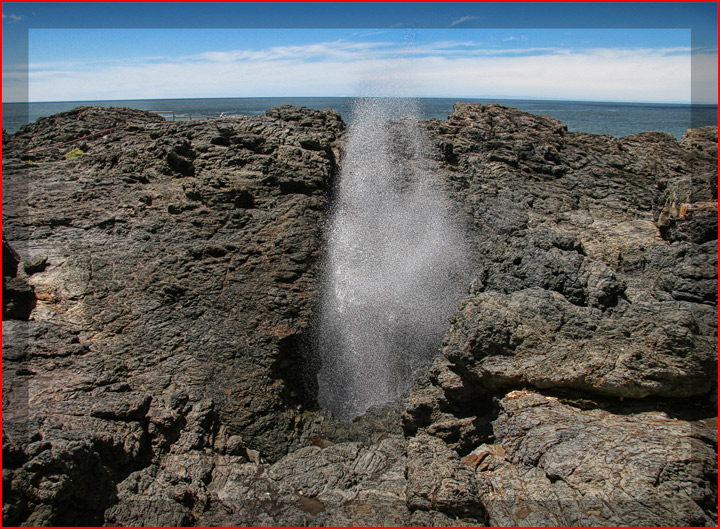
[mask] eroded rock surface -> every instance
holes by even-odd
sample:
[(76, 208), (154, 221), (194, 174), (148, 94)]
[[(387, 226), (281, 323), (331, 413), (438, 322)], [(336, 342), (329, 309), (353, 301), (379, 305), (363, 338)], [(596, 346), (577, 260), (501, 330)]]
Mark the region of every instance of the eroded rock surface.
[(711, 484), (717, 479), (717, 458), (713, 447), (717, 437), (717, 421), (691, 422), (669, 417), (666, 413), (657, 411), (626, 414), (615, 414), (602, 409), (582, 410), (550, 397), (527, 391), (512, 391), (501, 400), (499, 416), (494, 423), (495, 444), (482, 444), (462, 460), (475, 469), (483, 502), (494, 524), (506, 526), (533, 525), (581, 526), (603, 526), (611, 520), (620, 525), (636, 526), (667, 525), (713, 526), (716, 515), (716, 492)]
[[(22, 522), (29, 511), (34, 523), (100, 522), (116, 482), (170, 449), (188, 428), (190, 410), (209, 399), (213, 415), (204, 427), (221, 424), (225, 436), (241, 436), (243, 445), (274, 461), (288, 452), (303, 424), (302, 407), (314, 398), (306, 393), (305, 374), (298, 368), (316, 296), (316, 279), (326, 199), (336, 171), (336, 140), (345, 127), (336, 112), (280, 108), (260, 117), (216, 122), (168, 123), (153, 114), (122, 109), (81, 108), (25, 127), (6, 143), (3, 162), (4, 236), (18, 254), (25, 281), (37, 299), (30, 321), (13, 321), (3, 327), (4, 402), (19, 416), (17, 427), (3, 426), (22, 456), (9, 474), (18, 507), (7, 521)], [(94, 462), (98, 476), (93, 495), (63, 483), (75, 483), (75, 470), (52, 468), (60, 450), (69, 450), (68, 459)], [(105, 131), (82, 142), (82, 155), (66, 160), (61, 151), (71, 152), (78, 146), (44, 149), (96, 131)], [(219, 432), (210, 428), (201, 434), (214, 439)], [(3, 289), (21, 280), (8, 277)], [(17, 312), (17, 303), (3, 309)], [(27, 445), (42, 442), (28, 453)], [(34, 478), (19, 479), (26, 472)]]
[(679, 142), (667, 134), (648, 133), (622, 138), (568, 132), (562, 122), (495, 105), (458, 104), (448, 120), (426, 122), (438, 175), (453, 191), (456, 213), (467, 229), (475, 278), (451, 319), (441, 351), (404, 402), (375, 407), (351, 423), (342, 423), (314, 405), (313, 366), (304, 360), (318, 295), (323, 222), (342, 151), (344, 125), (336, 113), (281, 106), (263, 116), (169, 124), (154, 114), (123, 109), (82, 108), (39, 121), (3, 138), (3, 515), (4, 525), (407, 525), (430, 526), (532, 525), (716, 525), (717, 131), (713, 126), (691, 131)]
[[(709, 436), (691, 434), (694, 429), (706, 430), (705, 419), (715, 416), (717, 361), (717, 130), (711, 127), (690, 131), (679, 143), (667, 134), (645, 133), (619, 139), (568, 132), (561, 122), (494, 105), (458, 104), (447, 122), (429, 122), (439, 153), (478, 246), (476, 277), (452, 318), (441, 352), (410, 396), (403, 417), (406, 435), (434, 435), (473, 461), (488, 460), (477, 472), (482, 501), (492, 525), (632, 525), (657, 523), (687, 525), (716, 523), (715, 444)], [(553, 405), (533, 393), (516, 393), (523, 387), (581, 399), (589, 407), (601, 408), (600, 399), (609, 397), (629, 418)], [(701, 413), (680, 424), (662, 416), (671, 402)], [(623, 399), (645, 403), (643, 412), (622, 408)], [(565, 472), (545, 474), (544, 461), (563, 467)], [(688, 465), (691, 476), (663, 470), (665, 464), (672, 468)], [(607, 429), (591, 443), (584, 436), (593, 429)], [(593, 467), (609, 461), (611, 472), (604, 474)], [(593, 451), (582, 464), (575, 460), (587, 448)], [(523, 450), (534, 450), (535, 460), (526, 460)]]

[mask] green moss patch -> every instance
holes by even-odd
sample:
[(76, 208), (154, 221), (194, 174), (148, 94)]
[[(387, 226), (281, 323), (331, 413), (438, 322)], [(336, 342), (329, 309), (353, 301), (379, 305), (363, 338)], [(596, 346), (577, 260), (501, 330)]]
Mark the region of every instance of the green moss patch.
[(65, 159), (70, 160), (75, 159), (85, 154), (85, 152), (79, 148), (75, 148), (65, 154)]

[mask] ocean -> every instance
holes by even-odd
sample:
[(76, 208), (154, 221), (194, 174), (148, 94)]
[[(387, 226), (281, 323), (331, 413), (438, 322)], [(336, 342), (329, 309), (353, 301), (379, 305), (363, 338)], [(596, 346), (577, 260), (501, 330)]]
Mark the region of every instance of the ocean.
[[(529, 100), (455, 98), (418, 98), (423, 118), (445, 119), (452, 112), (453, 102), (460, 101), (503, 104), (540, 115), (547, 115), (566, 122), (570, 131), (581, 131), (598, 134), (608, 134), (618, 137), (649, 131), (667, 132), (680, 139), (687, 129), (717, 124), (717, 105), (697, 105)], [(37, 103), (2, 103), (2, 118), (3, 128), (12, 134), (25, 124), (47, 116), (83, 105), (107, 107), (111, 106), (128, 107), (142, 110), (169, 111), (165, 116), (170, 119), (174, 116), (193, 115), (218, 116), (222, 113), (231, 114), (258, 115), (275, 106), (290, 104), (318, 109), (332, 108), (339, 112), (347, 123), (352, 122), (353, 104), (354, 98), (342, 97), (312, 97), (290, 98), (275, 98), (178, 99), (96, 101)]]

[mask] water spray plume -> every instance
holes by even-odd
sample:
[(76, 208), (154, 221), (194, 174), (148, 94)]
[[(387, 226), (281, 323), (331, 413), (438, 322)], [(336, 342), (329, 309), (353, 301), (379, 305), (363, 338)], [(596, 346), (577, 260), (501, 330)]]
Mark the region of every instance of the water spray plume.
[(318, 375), (319, 403), (341, 419), (348, 420), (365, 412), (369, 406), (389, 402), (401, 396), (436, 353), (447, 324), (447, 318), (464, 292), (468, 280), (462, 268), (467, 259), (463, 233), (454, 220), (441, 183), (428, 156), (429, 143), (419, 123), (417, 101), (407, 98), (365, 98), (357, 100), (328, 231), (324, 292), (319, 317), (317, 348), (321, 365)]

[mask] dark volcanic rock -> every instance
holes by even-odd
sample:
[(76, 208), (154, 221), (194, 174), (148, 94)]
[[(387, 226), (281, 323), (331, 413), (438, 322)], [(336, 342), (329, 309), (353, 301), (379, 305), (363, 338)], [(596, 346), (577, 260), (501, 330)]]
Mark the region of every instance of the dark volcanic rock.
[(452, 190), (455, 208), (472, 244), (474, 279), (452, 318), (441, 351), (405, 401), (377, 407), (350, 423), (337, 422), (328, 411), (316, 410), (313, 363), (306, 361), (318, 293), (323, 224), (342, 148), (344, 125), (336, 112), (287, 107), (272, 109), (263, 116), (170, 124), (154, 114), (126, 109), (81, 108), (41, 120), (3, 138), (3, 522), (7, 525), (438, 525), (711, 525), (717, 522), (715, 407), (717, 292), (717, 129), (690, 130), (680, 142), (665, 133), (645, 133), (623, 138), (568, 132), (564, 123), (497, 105), (458, 104), (448, 120), (426, 122), (438, 174)]
[[(214, 402), (202, 435), (214, 440), (220, 427), (226, 437), (241, 436), (243, 446), (272, 461), (284, 455), (299, 434), (303, 405), (313, 405), (313, 395), (306, 392), (305, 375), (300, 367), (317, 286), (316, 278), (326, 198), (336, 172), (335, 141), (345, 126), (335, 112), (295, 109), (286, 122), (280, 115), (211, 122), (168, 123), (152, 114), (122, 109), (81, 108), (27, 125), (12, 137), (7, 159), (36, 156), (37, 150), (76, 136), (118, 127), (88, 139), (82, 156), (68, 161), (43, 152), (41, 163), (4, 165), (4, 237), (18, 250), (14, 265), (26, 261), (27, 279), (3, 278), (11, 317), (26, 319), (31, 310), (17, 314), (21, 282), (38, 299), (30, 320), (4, 330), (4, 401), (13, 402), (19, 416), (28, 417), (27, 429), (15, 443), (26, 452), (26, 443), (49, 439), (54, 430), (73, 432), (83, 440), (84, 459), (95, 459), (98, 469), (118, 465), (117, 453), (100, 448), (98, 439), (116, 427), (131, 425), (142, 448), (121, 467), (126, 474), (149, 461), (154, 451), (171, 449), (187, 426), (187, 413), (206, 398)], [(69, 502), (11, 481), (24, 511), (15, 510), (9, 521), (20, 522), (29, 510), (35, 523), (56, 523), (76, 519), (98, 524), (113, 495), (106, 491), (104, 501)], [(40, 479), (44, 466), (28, 453), (28, 463)], [(220, 133), (229, 139), (229, 147), (210, 141)], [(108, 487), (124, 476), (108, 471)], [(57, 474), (73, 482), (75, 469)], [(312, 135), (312, 149), (301, 146)], [(205, 446), (198, 439), (188, 446)]]
[(524, 391), (513, 391), (500, 400), (500, 413), (494, 424), (495, 443), (481, 445), (463, 459), (464, 463), (474, 469), (482, 492), (480, 497), (494, 525), (511, 526), (535, 525), (578, 526), (650, 526), (655, 525), (698, 526), (715, 525), (717, 493), (713, 485), (717, 479), (717, 459), (714, 447), (717, 435), (716, 419), (701, 425), (675, 419), (662, 412), (652, 412), (618, 415), (602, 410), (581, 410), (562, 403), (555, 398)]
[(2, 265), (3, 271), (2, 283), (3, 315), (2, 319), (6, 320), (10, 319), (27, 320), (36, 305), (36, 297), (33, 289), (23, 277), (18, 277), (18, 266), (21, 258), (3, 237)]
[[(716, 488), (710, 463), (715, 445), (708, 439), (683, 441), (699, 423), (689, 421), (676, 431), (650, 413), (597, 421), (608, 432), (595, 440), (598, 454), (617, 454), (607, 475), (591, 466), (566, 482), (587, 444), (574, 444), (592, 431), (584, 412), (569, 406), (549, 419), (529, 403), (523, 410), (527, 430), (510, 429), (517, 412), (508, 408), (513, 390), (523, 388), (625, 399), (695, 396), (702, 403), (715, 398), (717, 371), (717, 129), (690, 130), (680, 143), (666, 134), (646, 133), (620, 139), (568, 132), (560, 122), (495, 105), (458, 104), (447, 122), (432, 121), (427, 125), (437, 144), (436, 159), (447, 162), (445, 176), (454, 185), (455, 195), (477, 244), (476, 278), (452, 319), (441, 353), (409, 396), (403, 418), (406, 435), (430, 434), (445, 441), (458, 452), (489, 461), (494, 474), (478, 473), (481, 500), (493, 525), (655, 524), (714, 524)], [(507, 448), (516, 449), (526, 431), (540, 459), (554, 457), (567, 474), (545, 474), (536, 461), (524, 462)], [(634, 465), (662, 468), (667, 460), (674, 469), (692, 451), (691, 477), (669, 472), (656, 479), (634, 469)], [(698, 443), (698, 447), (678, 457), (676, 443)], [(567, 440), (556, 456), (549, 448)], [(658, 411), (665, 410), (659, 400), (648, 400)], [(674, 508), (661, 515), (664, 505), (674, 502)], [(501, 409), (499, 414), (491, 399), (500, 399)], [(630, 434), (628, 428), (637, 428), (643, 435)], [(604, 479), (603, 488), (591, 484)]]
[[(656, 201), (655, 215), (662, 237), (669, 241), (688, 240), (699, 244), (717, 239), (717, 192), (718, 188), (717, 171), (710, 167), (704, 167), (696, 161), (694, 165), (686, 174), (661, 180), (658, 187), (659, 192)], [(680, 145), (687, 150), (697, 154), (699, 159), (717, 159), (717, 127), (704, 127), (699, 129), (689, 130), (681, 140)]]
[(74, 149), (86, 151), (93, 146), (97, 146), (98, 139), (117, 138), (143, 125), (164, 123), (165, 119), (158, 114), (126, 108), (78, 107), (72, 110), (46, 117), (39, 118), (36, 122), (24, 126), (10, 140), (12, 146), (18, 148), (14, 143), (19, 141), (19, 146), (22, 150), (19, 154), (23, 159), (34, 160), (62, 159), (64, 154)]
[(439, 439), (426, 435), (420, 435), (410, 439), (408, 446), (408, 506), (412, 509), (423, 511), (437, 511), (456, 516), (482, 517), (483, 509), (478, 497), (475, 479), (472, 472), (460, 462), (455, 452)]
[(640, 398), (652, 395), (676, 397), (707, 394), (713, 387), (715, 363), (714, 348), (716, 327), (711, 323), (715, 312), (709, 307), (674, 301), (660, 303), (639, 299), (609, 317), (604, 317), (600, 311), (575, 306), (560, 294), (534, 287), (507, 294), (483, 292), (461, 301), (461, 310), (455, 317), (445, 341), (444, 353), (468, 381), (492, 391), (505, 387), (570, 388), (614, 396)]

